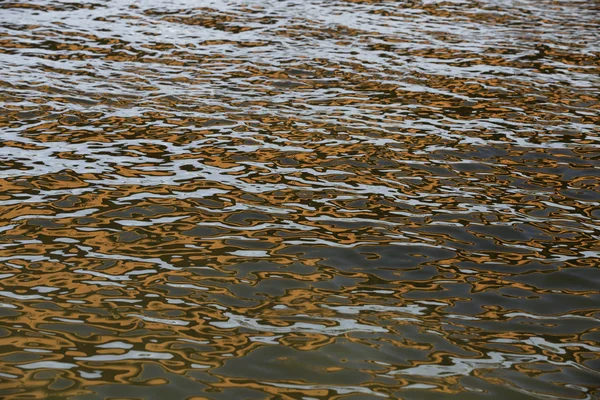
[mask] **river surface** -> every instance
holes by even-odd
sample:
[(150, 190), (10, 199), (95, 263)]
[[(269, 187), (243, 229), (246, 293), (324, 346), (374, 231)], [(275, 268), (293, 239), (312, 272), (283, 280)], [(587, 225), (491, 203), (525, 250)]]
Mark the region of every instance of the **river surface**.
[(509, 0), (397, 1), (338, 0), (108, 1), (2, 0), (0, 8), (0, 398), (16, 399), (196, 399), (600, 399), (600, 3), (596, 1)]

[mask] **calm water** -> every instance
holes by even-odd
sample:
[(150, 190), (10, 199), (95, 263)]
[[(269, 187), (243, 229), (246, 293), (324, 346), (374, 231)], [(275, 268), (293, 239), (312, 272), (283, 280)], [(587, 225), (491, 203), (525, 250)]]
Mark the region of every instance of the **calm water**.
[(600, 397), (600, 3), (596, 1), (507, 0), (397, 1), (338, 0), (100, 1), (3, 0), (0, 4), (0, 393), (2, 399), (437, 399), (591, 399)]

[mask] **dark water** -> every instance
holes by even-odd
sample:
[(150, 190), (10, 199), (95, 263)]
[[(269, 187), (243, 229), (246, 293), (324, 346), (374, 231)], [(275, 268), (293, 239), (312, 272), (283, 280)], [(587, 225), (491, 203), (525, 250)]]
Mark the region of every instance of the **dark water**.
[(15, 1), (0, 1), (0, 397), (4, 399), (461, 399), (600, 398), (600, 4), (596, 1), (507, 0), (407, 1), (324, 0), (130, 1)]

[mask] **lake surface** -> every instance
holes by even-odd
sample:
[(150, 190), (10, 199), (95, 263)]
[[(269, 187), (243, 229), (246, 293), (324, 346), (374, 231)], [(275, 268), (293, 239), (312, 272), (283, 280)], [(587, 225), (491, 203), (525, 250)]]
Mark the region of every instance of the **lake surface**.
[(600, 2), (535, 0), (377, 1), (357, 0), (91, 1), (9, 0), (0, 2), (0, 395), (1, 399), (307, 399), (600, 399)]

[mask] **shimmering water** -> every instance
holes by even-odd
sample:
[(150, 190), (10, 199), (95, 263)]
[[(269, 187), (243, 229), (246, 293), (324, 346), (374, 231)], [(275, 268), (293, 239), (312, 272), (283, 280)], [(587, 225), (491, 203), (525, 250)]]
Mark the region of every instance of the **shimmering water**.
[(465, 399), (600, 398), (600, 3), (596, 1), (507, 0), (403, 1), (332, 0), (106, 1), (3, 0), (0, 6), (0, 397), (4, 399)]

